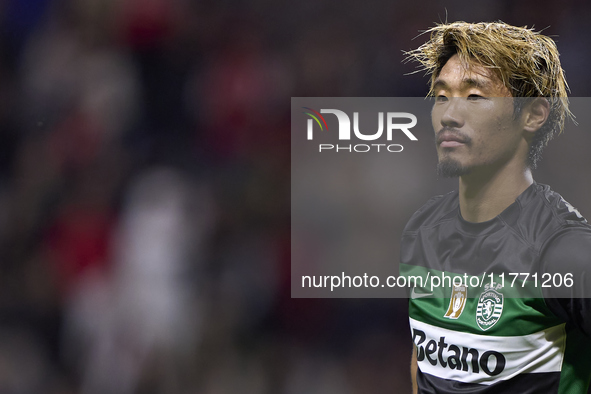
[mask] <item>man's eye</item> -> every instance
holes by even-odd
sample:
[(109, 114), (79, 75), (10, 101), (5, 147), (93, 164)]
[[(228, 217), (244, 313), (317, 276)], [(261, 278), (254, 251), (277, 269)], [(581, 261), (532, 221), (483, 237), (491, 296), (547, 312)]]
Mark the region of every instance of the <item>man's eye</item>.
[(483, 99), (485, 97), (476, 94), (472, 94), (468, 96), (468, 100), (476, 101), (477, 100)]
[(445, 96), (443, 95), (439, 95), (437, 96), (436, 97), (436, 101), (439, 102), (443, 102), (448, 100), (449, 99)]

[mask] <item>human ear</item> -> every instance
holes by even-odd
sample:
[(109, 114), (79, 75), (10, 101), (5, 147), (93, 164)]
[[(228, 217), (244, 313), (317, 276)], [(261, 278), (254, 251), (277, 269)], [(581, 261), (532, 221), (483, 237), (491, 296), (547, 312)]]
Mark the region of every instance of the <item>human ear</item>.
[(530, 133), (534, 133), (542, 127), (545, 123), (548, 118), (550, 111), (550, 106), (549, 102), (546, 98), (538, 97), (531, 100), (524, 110), (524, 130)]

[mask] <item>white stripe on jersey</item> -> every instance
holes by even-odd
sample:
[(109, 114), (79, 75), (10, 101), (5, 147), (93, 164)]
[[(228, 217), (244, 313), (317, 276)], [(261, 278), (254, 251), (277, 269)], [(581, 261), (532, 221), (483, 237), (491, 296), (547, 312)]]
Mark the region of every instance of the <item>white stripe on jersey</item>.
[[(561, 372), (566, 342), (565, 324), (561, 324), (532, 334), (520, 336), (502, 336), (480, 335), (446, 329), (435, 326), (409, 318), (413, 339), (418, 351), (417, 355), (423, 359), (417, 363), (422, 372), (441, 378), (454, 380), (467, 383), (476, 383), (489, 385), (502, 380), (507, 380), (519, 374), (526, 373)], [(473, 357), (477, 353), (478, 371), (473, 371)]]

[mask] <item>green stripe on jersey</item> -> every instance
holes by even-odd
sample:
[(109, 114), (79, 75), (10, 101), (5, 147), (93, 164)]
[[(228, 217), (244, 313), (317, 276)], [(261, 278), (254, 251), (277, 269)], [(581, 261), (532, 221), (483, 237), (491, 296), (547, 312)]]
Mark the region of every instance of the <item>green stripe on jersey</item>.
[[(514, 281), (513, 286), (505, 280), (505, 286), (501, 288), (494, 288), (494, 294), (498, 295), (495, 302), (486, 302), (491, 280), (487, 273), (484, 281), (480, 280), (480, 286), (467, 286), (467, 297), (460, 315), (456, 318), (444, 317), (451, 306), (452, 288), (449, 284), (456, 278), (454, 283), (469, 283), (470, 279), (456, 273), (446, 272), (401, 264), (401, 275), (407, 277), (407, 284), (417, 285), (410, 294), (409, 316), (414, 319), (429, 324), (452, 330), (461, 331), (474, 334), (484, 334), (498, 336), (515, 336), (531, 334), (563, 323), (549, 311), (541, 295), (541, 289), (532, 282)], [(498, 276), (493, 276), (493, 284), (499, 284)], [(471, 281), (476, 284), (476, 278)], [(488, 305), (488, 317), (486, 311)]]

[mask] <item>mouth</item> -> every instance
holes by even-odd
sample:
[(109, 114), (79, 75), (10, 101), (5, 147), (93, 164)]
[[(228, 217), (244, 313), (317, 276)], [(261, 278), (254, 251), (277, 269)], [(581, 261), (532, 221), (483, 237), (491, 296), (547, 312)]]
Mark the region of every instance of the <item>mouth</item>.
[(436, 141), (437, 145), (442, 148), (452, 148), (457, 147), (468, 144), (470, 141), (469, 137), (461, 135), (459, 133), (444, 129), (444, 130), (438, 133)]

